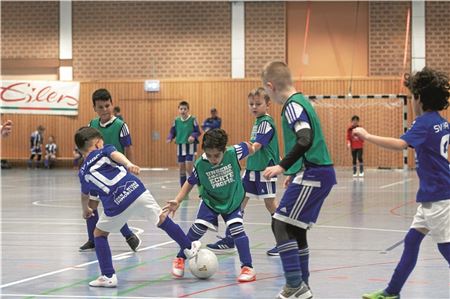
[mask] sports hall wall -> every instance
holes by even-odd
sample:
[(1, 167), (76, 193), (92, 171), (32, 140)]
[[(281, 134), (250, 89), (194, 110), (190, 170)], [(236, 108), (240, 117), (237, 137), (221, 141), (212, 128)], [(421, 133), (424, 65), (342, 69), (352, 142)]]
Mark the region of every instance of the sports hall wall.
[[(130, 128), (135, 148), (136, 161), (140, 166), (175, 166), (175, 146), (164, 142), (172, 121), (177, 114), (177, 103), (184, 98), (191, 104), (191, 112), (201, 121), (208, 116), (211, 106), (217, 108), (232, 142), (247, 140), (253, 120), (247, 111), (246, 98), (249, 90), (260, 85), (259, 72), (266, 62), (272, 60), (287, 60), (296, 78), (296, 86), (306, 94), (345, 94), (352, 84), (352, 94), (396, 93), (400, 91), (399, 81), (403, 68), (404, 42), (406, 30), (406, 15), (410, 2), (361, 2), (325, 3), (281, 2), (245, 2), (246, 79), (231, 80), (231, 7), (229, 2), (73, 2), (73, 60), (65, 61), (58, 60), (59, 2), (9, 2), (1, 1), (2, 55), (2, 78), (48, 79), (53, 80), (58, 78), (57, 68), (61, 65), (72, 65), (74, 70), (74, 80), (82, 82), (79, 115), (75, 117), (37, 115), (2, 115), (2, 119), (12, 119), (15, 123), (15, 132), (10, 138), (2, 140), (2, 158), (25, 159), (29, 154), (29, 136), (39, 123), (47, 128), (45, 134), (55, 136), (60, 149), (59, 157), (71, 157), (74, 131), (95, 116), (90, 97), (95, 89), (105, 87), (112, 92), (114, 104), (119, 105)], [(345, 129), (352, 114), (360, 114), (363, 125), (380, 134), (395, 136), (401, 134), (401, 114), (396, 110), (381, 115), (370, 106), (356, 110), (348, 109), (337, 113), (322, 106), (318, 108), (335, 165), (350, 166), (349, 154), (345, 146)], [(450, 72), (450, 2), (426, 2), (426, 59), (429, 66)], [(368, 145), (365, 156), (367, 166), (401, 167), (401, 154), (380, 150)], [(161, 79), (161, 92), (152, 94), (143, 92), (143, 79)], [(311, 17), (306, 48), (304, 44), (305, 20), (308, 9)], [(272, 104), (271, 113), (279, 123), (280, 107)], [(308, 57), (306, 64), (301, 58), (304, 47)], [(406, 52), (410, 60), (410, 41)], [(406, 72), (411, 68), (408, 62)]]

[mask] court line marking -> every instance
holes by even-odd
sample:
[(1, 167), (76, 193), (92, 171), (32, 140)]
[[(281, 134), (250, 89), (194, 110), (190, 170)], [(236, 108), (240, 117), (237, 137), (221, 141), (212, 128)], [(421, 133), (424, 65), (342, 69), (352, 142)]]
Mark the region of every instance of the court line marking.
[(412, 181), (412, 178), (410, 178), (400, 181), (385, 185), (380, 186), (379, 189), (383, 189), (391, 187), (397, 185), (405, 184), (407, 182)]
[[(76, 268), (84, 267), (90, 265), (98, 263), (98, 260), (97, 260), (85, 263), (74, 266), (68, 267), (58, 270), (34, 276), (20, 280), (0, 285), (0, 289), (4, 289), (4, 288), (19, 284), (30, 281), (45, 277), (51, 276), (57, 274), (73, 270)], [(144, 251), (155, 248), (159, 247), (173, 243), (175, 243), (175, 241), (167, 241), (169, 242), (165, 242), (146, 247), (138, 250), (139, 251)], [(113, 256), (112, 258), (119, 258), (130, 254), (130, 252), (126, 252), (124, 253), (118, 254)]]
[[(65, 296), (57, 295), (48, 295), (28, 294), (0, 294), (0, 297), (28, 297), (49, 298), (100, 298), (104, 299), (110, 297), (106, 295), (101, 296), (89, 295), (63, 295)], [(131, 296), (121, 296), (113, 295), (115, 296), (110, 296), (117, 299), (148, 299), (152, 298), (161, 299), (175, 299), (179, 297), (153, 297)], [(215, 299), (213, 298), (208, 298), (202, 297), (201, 299)], [(194, 299), (199, 299), (201, 298), (191, 298)]]

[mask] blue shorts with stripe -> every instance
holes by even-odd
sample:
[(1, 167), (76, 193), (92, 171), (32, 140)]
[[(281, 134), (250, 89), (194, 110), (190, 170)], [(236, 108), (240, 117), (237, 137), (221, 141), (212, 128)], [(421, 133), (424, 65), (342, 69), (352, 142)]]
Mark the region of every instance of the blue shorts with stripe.
[(273, 218), (277, 219), (286, 223), (306, 229), (310, 228), (317, 220), (322, 206), (325, 200), (332, 188), (337, 182), (335, 172), (333, 166), (323, 166), (321, 167), (310, 167), (305, 170), (303, 174), (298, 174), (289, 185), (282, 198)]
[(242, 178), (244, 188), (246, 192), (246, 196), (250, 198), (262, 199), (269, 198), (276, 198), (276, 178), (274, 178), (267, 180), (261, 175), (261, 171), (254, 171), (246, 170)]
[(197, 213), (197, 217), (194, 223), (202, 224), (206, 226), (210, 229), (216, 231), (218, 230), (218, 216), (221, 215), (223, 219), (227, 226), (228, 226), (234, 223), (243, 223), (243, 215), (241, 211), (240, 207), (232, 212), (228, 214), (220, 214), (216, 212), (209, 207), (202, 200)]
[(182, 163), (188, 161), (193, 161), (194, 159), (195, 153), (197, 150), (197, 145), (198, 144), (194, 143), (186, 144), (177, 144), (177, 158), (178, 163)]

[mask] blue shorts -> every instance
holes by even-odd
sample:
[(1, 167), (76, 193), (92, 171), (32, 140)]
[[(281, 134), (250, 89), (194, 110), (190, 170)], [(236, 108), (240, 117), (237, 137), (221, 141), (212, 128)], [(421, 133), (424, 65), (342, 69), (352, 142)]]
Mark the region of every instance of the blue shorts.
[(204, 201), (201, 201), (197, 214), (197, 218), (193, 223), (203, 224), (209, 229), (216, 231), (218, 231), (218, 216), (221, 215), (223, 219), (227, 226), (228, 226), (234, 223), (243, 223), (243, 216), (240, 207), (232, 212), (228, 214), (220, 214), (214, 211), (205, 204)]
[(246, 197), (258, 199), (275, 198), (276, 196), (276, 178), (271, 178), (273, 179), (267, 180), (261, 176), (261, 171), (254, 171), (246, 170), (242, 179), (245, 191), (246, 191)]
[(302, 175), (297, 175), (289, 185), (282, 198), (273, 218), (301, 228), (308, 229), (316, 222), (324, 201), (330, 192), (332, 188), (336, 183), (336, 178), (333, 166), (326, 166), (328, 167), (307, 168)]
[(187, 161), (189, 162), (194, 160), (194, 158), (197, 148), (197, 144), (195, 143), (192, 143), (188, 144), (177, 144), (177, 158), (178, 163), (183, 163)]
[(40, 155), (42, 154), (42, 150), (41, 147), (33, 147), (30, 149), (31, 153), (31, 154), (35, 154)]

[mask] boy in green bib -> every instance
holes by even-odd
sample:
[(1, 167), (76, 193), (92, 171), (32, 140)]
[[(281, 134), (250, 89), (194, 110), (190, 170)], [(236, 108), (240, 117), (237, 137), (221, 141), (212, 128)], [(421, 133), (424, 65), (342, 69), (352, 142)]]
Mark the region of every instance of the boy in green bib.
[[(163, 210), (174, 213), (178, 208), (180, 204), (192, 189), (197, 184), (202, 201), (197, 214), (197, 218), (187, 234), (191, 242), (198, 240), (210, 229), (216, 231), (218, 227), (218, 215), (222, 217), (226, 224), (236, 245), (241, 263), (241, 270), (238, 278), (238, 282), (247, 282), (256, 280), (256, 273), (253, 267), (248, 238), (244, 230), (241, 206), (245, 193), (241, 178), (239, 161), (253, 152), (251, 145), (245, 142), (233, 146), (227, 147), (228, 136), (223, 129), (212, 129), (204, 134), (202, 145), (204, 153), (196, 160), (193, 171), (174, 200), (170, 200)], [(181, 250), (173, 262), (172, 272), (173, 276), (179, 278), (184, 276), (184, 266), (186, 257)]]

